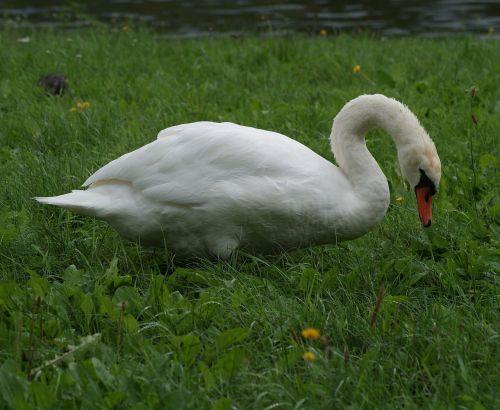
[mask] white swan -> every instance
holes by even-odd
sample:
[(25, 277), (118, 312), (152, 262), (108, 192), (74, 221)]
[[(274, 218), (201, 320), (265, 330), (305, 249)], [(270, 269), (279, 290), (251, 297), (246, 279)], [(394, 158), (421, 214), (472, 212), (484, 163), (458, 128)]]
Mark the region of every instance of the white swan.
[(440, 161), (434, 144), (411, 111), (399, 102), (381, 95), (363, 95), (347, 103), (334, 119), (331, 137), (332, 150), (339, 168), (298, 142), (278, 133), (227, 123), (198, 122), (170, 127), (160, 132), (156, 140), (109, 163), (88, 178), (84, 185), (89, 188), (59, 196), (34, 198), (40, 202), (67, 208), (77, 213), (105, 220), (125, 238), (153, 245), (166, 245), (177, 254), (187, 256), (208, 255), (227, 258), (236, 247), (263, 253), (315, 244), (333, 243), (362, 236), (383, 218), (389, 203), (388, 183), (377, 163), (366, 147), (364, 135), (370, 128), (379, 127), (386, 130), (395, 140), (402, 173), (416, 192), (420, 217), (424, 227), (431, 224), (431, 197), (438, 187), (441, 171)]

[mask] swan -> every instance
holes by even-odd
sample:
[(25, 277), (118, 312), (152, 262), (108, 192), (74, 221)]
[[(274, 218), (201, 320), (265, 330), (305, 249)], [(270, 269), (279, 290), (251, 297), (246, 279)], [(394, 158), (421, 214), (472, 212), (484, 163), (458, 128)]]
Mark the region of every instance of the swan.
[(113, 160), (90, 176), (83, 185), (87, 190), (76, 190), (60, 196), (34, 198), (39, 202), (66, 208), (76, 213), (98, 218), (107, 222), (124, 238), (144, 244), (164, 246), (181, 256), (207, 256), (228, 258), (237, 247), (256, 253), (267, 253), (305, 246), (332, 243), (357, 238), (372, 229), (385, 215), (389, 204), (389, 191), (387, 179), (365, 145), (365, 133), (375, 127), (384, 129), (394, 140), (402, 174), (415, 191), (420, 219), (425, 227), (430, 226), (432, 197), (437, 191), (441, 174), (441, 164), (434, 144), (415, 116), (406, 106), (392, 98), (377, 94), (359, 96), (346, 104), (334, 119), (331, 134), (331, 147), (338, 167), (295, 140), (279, 133), (228, 123), (200, 122), (178, 125), (162, 130), (155, 141)]

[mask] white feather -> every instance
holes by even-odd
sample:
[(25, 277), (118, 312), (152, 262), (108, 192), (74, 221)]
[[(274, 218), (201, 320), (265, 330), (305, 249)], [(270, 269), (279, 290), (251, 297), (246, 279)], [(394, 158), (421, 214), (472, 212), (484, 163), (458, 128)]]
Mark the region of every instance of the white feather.
[[(101, 168), (85, 181), (86, 190), (49, 198), (35, 198), (41, 202), (64, 207), (85, 215), (92, 215), (107, 221), (125, 238), (147, 244), (166, 245), (180, 255), (214, 255), (227, 258), (236, 247), (256, 252), (268, 252), (313, 244), (331, 243), (360, 236), (373, 227), (385, 214), (389, 200), (387, 182), (376, 162), (366, 149), (364, 135), (352, 136), (356, 122), (350, 125), (357, 111), (361, 114), (374, 104), (389, 107), (388, 115), (380, 114), (380, 118), (396, 118), (404, 124), (405, 120), (418, 129), (409, 132), (408, 142), (419, 145), (418, 139), (412, 141), (411, 134), (423, 130), (418, 123), (412, 123), (410, 110), (398, 114), (401, 104), (382, 96), (362, 96), (347, 105), (337, 117), (345, 120), (335, 120), (332, 136), (332, 143), (343, 168), (339, 168), (296, 141), (281, 134), (229, 123), (199, 122), (174, 126), (161, 131), (155, 141), (120, 157)], [(395, 139), (399, 149), (409, 144), (404, 138)], [(391, 128), (382, 122), (373, 125)]]

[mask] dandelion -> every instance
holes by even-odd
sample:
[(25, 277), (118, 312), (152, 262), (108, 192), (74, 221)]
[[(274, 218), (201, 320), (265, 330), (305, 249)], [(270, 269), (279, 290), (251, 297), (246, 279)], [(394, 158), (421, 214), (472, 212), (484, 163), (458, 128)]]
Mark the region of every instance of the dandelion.
[(327, 30), (325, 29), (321, 29), (319, 32), (320, 36), (326, 36), (327, 34)]
[(82, 111), (90, 107), (90, 102), (86, 101), (82, 101), (75, 104), (77, 105), (72, 107), (68, 110), (73, 113), (75, 112)]
[(90, 102), (86, 101), (81, 101), (83, 102), (77, 102), (76, 106), (77, 106), (78, 109), (82, 110), (90, 107)]
[(313, 352), (309, 351), (308, 351), (303, 354), (303, 359), (308, 362), (311, 362), (315, 360), (316, 358), (316, 356)]
[(305, 339), (312, 340), (316, 340), (320, 338), (320, 332), (318, 329), (312, 328), (306, 328), (302, 330), (301, 334)]
[(396, 198), (396, 202), (400, 202), (399, 203), (403, 202), (403, 197), (399, 196), (397, 197)]
[(361, 70), (361, 66), (358, 64), (357, 64), (352, 68), (352, 72), (355, 73), (359, 73)]

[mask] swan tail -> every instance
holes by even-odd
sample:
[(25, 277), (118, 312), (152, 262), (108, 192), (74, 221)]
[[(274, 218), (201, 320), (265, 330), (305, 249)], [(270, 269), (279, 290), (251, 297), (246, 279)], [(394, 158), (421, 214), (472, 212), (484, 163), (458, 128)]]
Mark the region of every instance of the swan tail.
[(109, 213), (110, 208), (112, 208), (112, 204), (108, 204), (109, 200), (110, 199), (98, 192), (92, 192), (93, 190), (74, 190), (70, 193), (51, 197), (35, 197), (34, 199), (39, 202), (68, 209), (76, 213), (88, 216), (102, 217), (104, 214)]
[(130, 213), (131, 210), (141, 210), (140, 204), (137, 201), (137, 196), (130, 182), (117, 180), (101, 180), (91, 184), (86, 190), (74, 190), (70, 193), (51, 197), (35, 197), (34, 199), (41, 203), (52, 205), (65, 208), (82, 215), (95, 217), (105, 219), (126, 213)]

